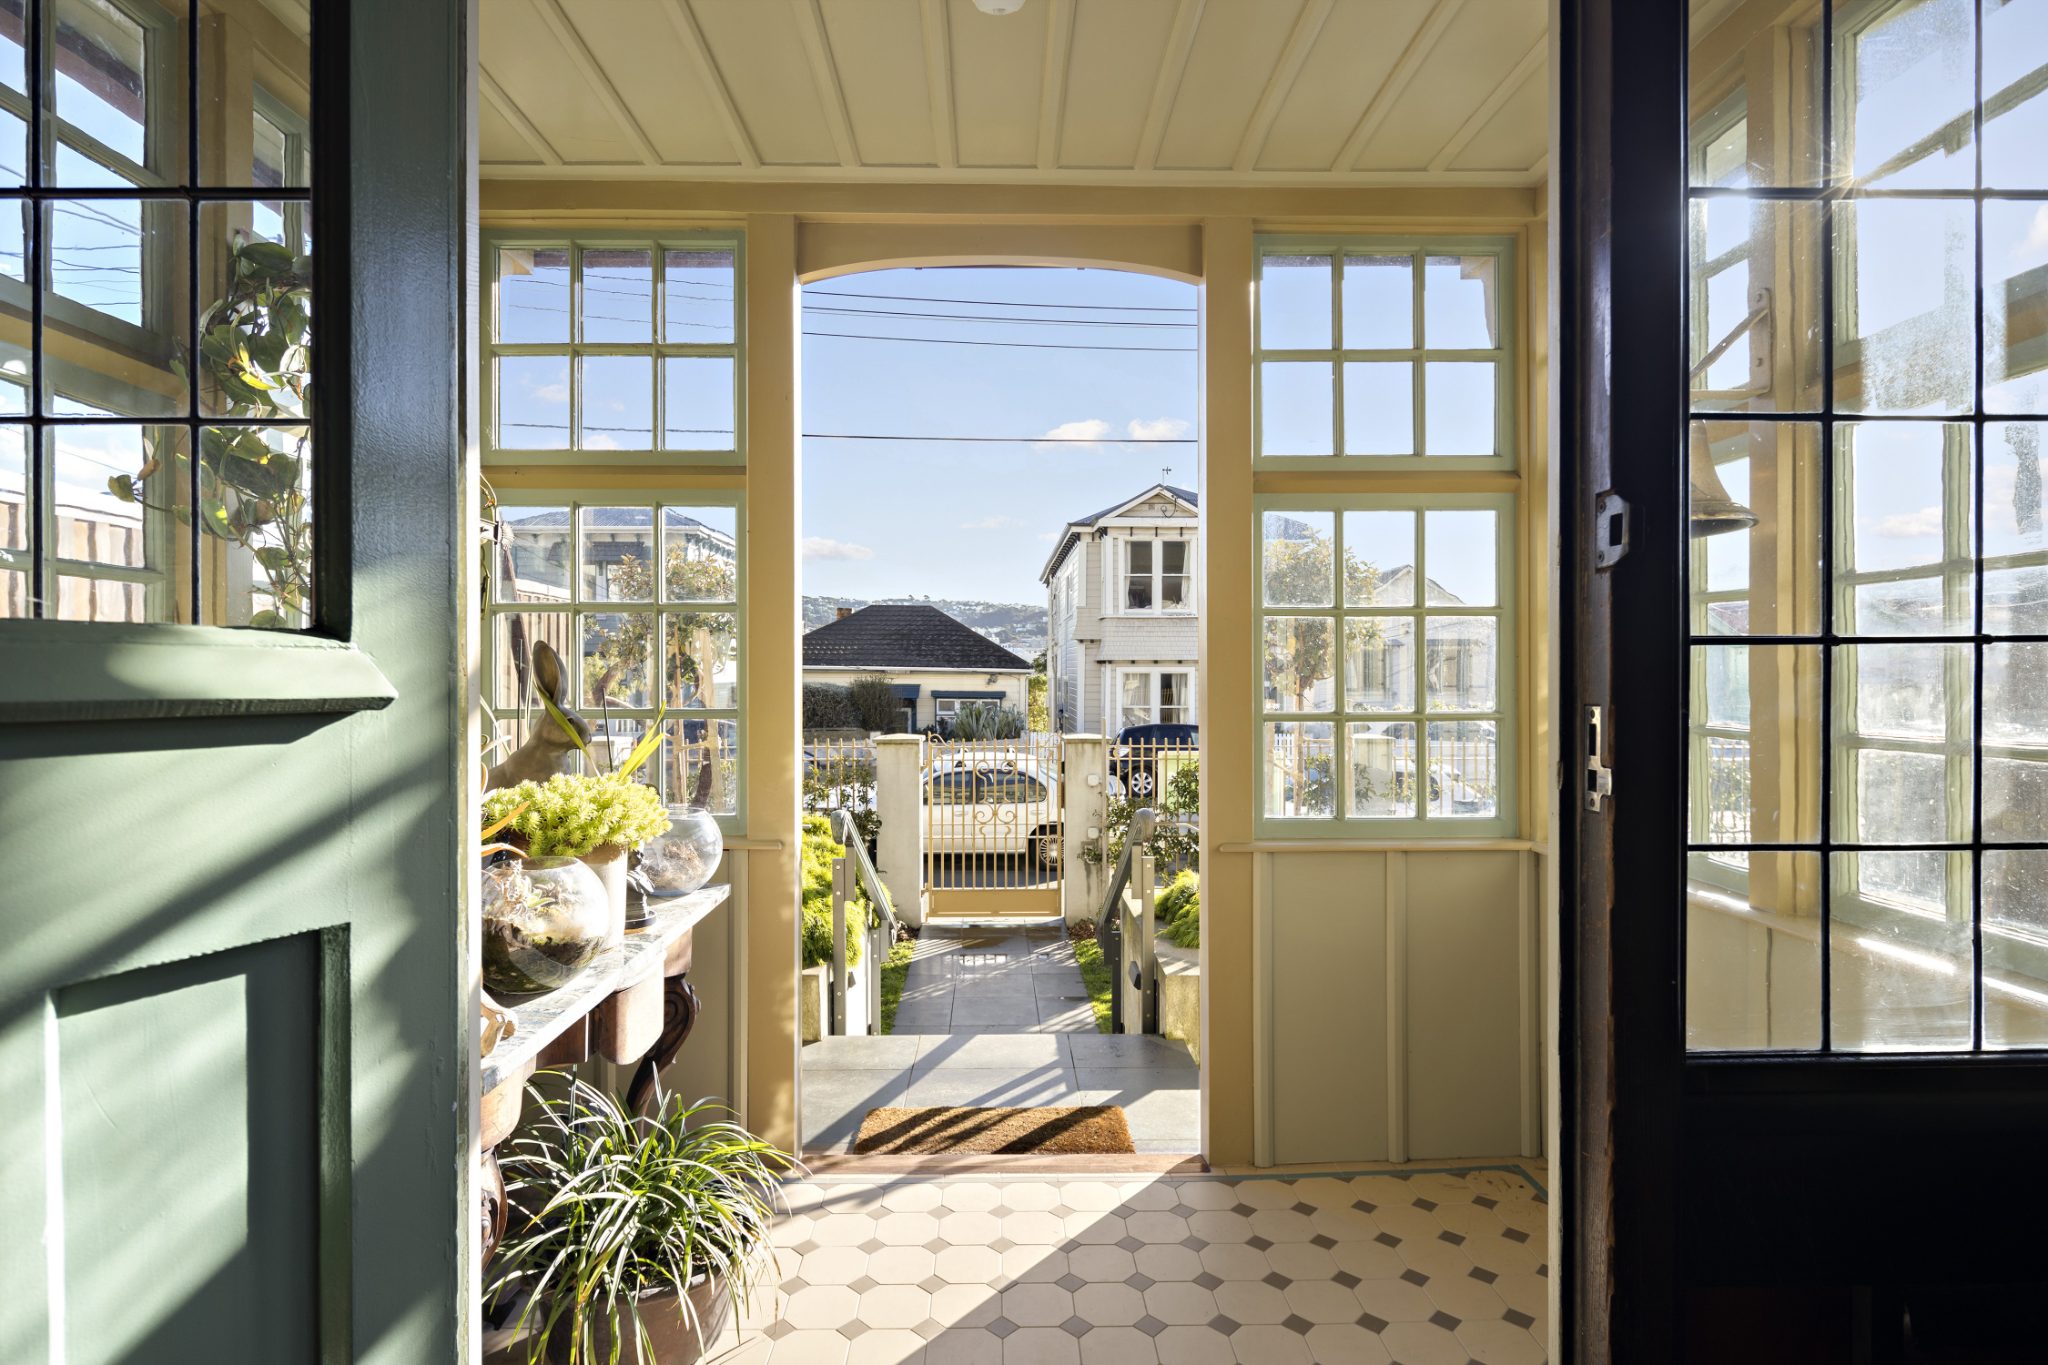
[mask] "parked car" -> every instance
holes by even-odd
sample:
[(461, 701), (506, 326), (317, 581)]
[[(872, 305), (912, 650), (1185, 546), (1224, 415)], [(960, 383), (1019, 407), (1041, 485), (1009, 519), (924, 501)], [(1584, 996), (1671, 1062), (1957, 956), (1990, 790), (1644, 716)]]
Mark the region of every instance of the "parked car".
[(940, 759), (924, 780), (927, 851), (939, 854), (1028, 855), (1044, 868), (1058, 868), (1061, 859), (1059, 790), (1056, 776), (1044, 770), (1037, 759), (1022, 755), (1003, 759)]
[(1149, 724), (1124, 727), (1110, 745), (1109, 769), (1113, 792), (1132, 800), (1147, 800), (1158, 796), (1178, 768), (1197, 759), (1199, 752), (1199, 726), (1187, 724)]

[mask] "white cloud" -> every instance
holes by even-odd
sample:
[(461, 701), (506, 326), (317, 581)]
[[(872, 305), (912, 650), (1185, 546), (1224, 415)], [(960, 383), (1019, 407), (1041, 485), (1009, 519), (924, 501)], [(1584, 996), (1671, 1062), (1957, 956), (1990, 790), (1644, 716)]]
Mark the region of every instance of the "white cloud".
[(1047, 441), (1074, 442), (1078, 441), (1101, 442), (1111, 437), (1114, 428), (1108, 421), (1098, 418), (1090, 418), (1061, 423), (1043, 434), (1043, 439)]
[(806, 537), (802, 543), (802, 555), (805, 560), (865, 561), (873, 558), (874, 552), (871, 548), (855, 543), (840, 541), (823, 537)]
[(1010, 516), (997, 514), (973, 521), (963, 522), (960, 529), (972, 531), (994, 531), (1024, 525), (1021, 521)]
[(1890, 538), (1911, 539), (1941, 535), (1943, 526), (1942, 508), (1936, 506), (1929, 506), (1910, 513), (1898, 513), (1885, 516), (1877, 522), (1874, 530), (1877, 535)]
[(605, 450), (615, 450), (620, 449), (619, 445), (612, 437), (599, 433), (589, 433), (584, 438), (583, 445), (584, 449)]
[(1193, 428), (1187, 420), (1173, 417), (1161, 417), (1154, 419), (1131, 419), (1127, 425), (1127, 432), (1132, 439), (1147, 440), (1177, 439), (1187, 437)]

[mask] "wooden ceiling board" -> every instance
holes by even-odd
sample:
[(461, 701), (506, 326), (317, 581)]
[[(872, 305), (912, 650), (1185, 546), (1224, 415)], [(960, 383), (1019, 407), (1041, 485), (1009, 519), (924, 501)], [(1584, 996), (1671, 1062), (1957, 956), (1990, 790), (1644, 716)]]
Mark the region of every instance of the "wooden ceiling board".
[(715, 100), (704, 87), (688, 53), (671, 25), (650, 14), (653, 0), (559, 0), (591, 52), (664, 163), (735, 165), (740, 158), (721, 126)]
[[(837, 166), (839, 157), (792, 6), (785, 0), (686, 0), (763, 166)], [(644, 0), (650, 23), (661, 21), (650, 0)]]
[(1344, 142), (1418, 30), (1434, 0), (1339, 0), (1274, 122), (1258, 165), (1261, 170), (1326, 171), (1336, 160)]
[(610, 114), (588, 82), (565, 57), (558, 39), (529, 0), (488, 0), (480, 47), (480, 61), (536, 130), (569, 165), (637, 163), (641, 158), (629, 132)]
[(1069, 167), (1129, 168), (1135, 165), (1160, 63), (1165, 56), (1178, 0), (1123, 0), (1116, 5), (1084, 4), (1077, 6), (1061, 136), (1061, 165)]
[(1158, 167), (1165, 169), (1230, 169), (1246, 128), (1278, 63), (1303, 6), (1302, 0), (1263, 0), (1259, 4), (1215, 3), (1207, 4), (1159, 152)]
[(952, 0), (948, 13), (952, 45), (959, 163), (963, 168), (1036, 166), (1038, 149), (1038, 121), (1049, 5), (1029, 2), (1017, 13), (1000, 16), (983, 15), (969, 0)]
[(1471, 141), (1450, 163), (1450, 169), (1464, 171), (1525, 171), (1534, 166), (1547, 152), (1549, 115), (1548, 104), (1549, 95), (1546, 75), (1538, 70), (1473, 137)]
[(1420, 66), (1414, 78), (1360, 154), (1356, 170), (1425, 170), (1467, 121), (1513, 71), (1545, 30), (1547, 14), (1542, 0), (1468, 0)]
[(543, 156), (526, 139), (510, 120), (489, 101), (480, 101), (478, 133), (481, 161), (492, 164), (537, 166), (543, 164)]
[(923, 26), (918, 0), (824, 0), (822, 8), (827, 38), (840, 81), (860, 162), (865, 165), (931, 166), (937, 159), (923, 49)]

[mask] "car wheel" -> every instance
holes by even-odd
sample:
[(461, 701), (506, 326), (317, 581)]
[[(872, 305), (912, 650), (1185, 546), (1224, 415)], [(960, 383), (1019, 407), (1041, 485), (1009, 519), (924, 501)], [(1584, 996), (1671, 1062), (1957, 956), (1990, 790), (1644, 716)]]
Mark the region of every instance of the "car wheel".
[(1060, 867), (1062, 859), (1062, 841), (1058, 828), (1047, 826), (1035, 831), (1030, 840), (1032, 856), (1042, 869), (1056, 870)]
[(1130, 774), (1127, 785), (1132, 799), (1141, 800), (1152, 797), (1156, 783), (1153, 771), (1150, 767), (1141, 767), (1133, 770)]

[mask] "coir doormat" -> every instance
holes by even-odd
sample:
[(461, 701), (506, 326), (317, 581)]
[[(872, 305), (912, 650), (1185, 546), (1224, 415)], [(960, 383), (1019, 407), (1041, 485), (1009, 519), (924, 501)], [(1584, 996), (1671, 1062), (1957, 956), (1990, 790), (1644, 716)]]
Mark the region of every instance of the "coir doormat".
[(1086, 1106), (1065, 1108), (893, 1107), (871, 1109), (862, 1124), (853, 1149), (858, 1154), (933, 1154), (956, 1153), (1013, 1154), (1131, 1154), (1135, 1149), (1123, 1109), (1119, 1106)]

